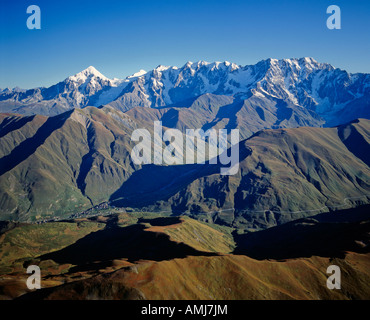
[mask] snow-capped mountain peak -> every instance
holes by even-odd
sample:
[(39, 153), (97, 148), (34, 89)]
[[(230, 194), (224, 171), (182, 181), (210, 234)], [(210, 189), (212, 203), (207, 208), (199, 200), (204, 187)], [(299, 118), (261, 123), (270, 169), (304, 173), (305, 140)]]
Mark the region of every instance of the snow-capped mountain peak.
[(89, 79), (93, 77), (102, 79), (103, 80), (111, 80), (102, 74), (95, 68), (93, 66), (89, 66), (89, 67), (74, 75), (67, 78), (68, 80), (78, 82), (84, 82)]
[(156, 71), (161, 72), (162, 72), (169, 69), (170, 68), (171, 68), (170, 66), (158, 65), (155, 69)]
[(135, 73), (130, 76), (127, 77), (127, 79), (139, 77), (146, 74), (148, 72), (142, 69), (140, 71)]
[(14, 112), (29, 113), (57, 114), (72, 108), (82, 108), (86, 106), (98, 106), (107, 104), (124, 112), (135, 107), (149, 107), (154, 108), (181, 105), (187, 101), (206, 94), (234, 97), (238, 99), (248, 99), (251, 95), (269, 101), (278, 99), (287, 104), (315, 112), (317, 117), (323, 117), (329, 124), (338, 123), (340, 119), (349, 120), (359, 117), (370, 118), (368, 114), (370, 97), (370, 74), (351, 74), (326, 63), (321, 63), (310, 57), (302, 58), (276, 59), (269, 58), (252, 65), (241, 66), (228, 61), (207, 62), (202, 60), (196, 62), (188, 61), (181, 67), (160, 65), (148, 72), (142, 70), (124, 79), (109, 79), (91, 66), (55, 85), (48, 88), (38, 88), (24, 91), (13, 89), (5, 89), (0, 92), (0, 111), (7, 112), (12, 111), (17, 104)]

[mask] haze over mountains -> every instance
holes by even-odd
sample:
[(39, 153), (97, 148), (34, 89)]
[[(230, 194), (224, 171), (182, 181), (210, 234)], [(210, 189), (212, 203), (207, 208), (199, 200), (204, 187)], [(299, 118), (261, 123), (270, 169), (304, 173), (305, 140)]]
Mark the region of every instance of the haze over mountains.
[[(351, 74), (326, 63), (320, 63), (311, 58), (300, 58), (302, 59), (263, 60), (254, 65), (240, 66), (226, 61), (210, 63), (203, 61), (195, 63), (187, 62), (182, 68), (174, 67), (160, 66), (149, 72), (141, 71), (123, 80), (117, 79), (108, 79), (92, 66), (48, 88), (37, 88), (28, 90), (14, 89), (5, 89), (0, 92), (0, 112), (9, 112), (29, 115), (34, 114), (57, 115), (73, 108), (82, 108), (89, 106), (109, 105), (120, 111), (126, 111), (135, 107), (163, 108), (168, 107), (188, 107), (198, 104), (197, 100), (206, 101), (210, 116), (216, 123), (232, 117), (235, 123), (245, 122), (248, 117), (247, 124), (256, 126), (259, 130), (265, 128), (291, 126), (330, 126), (340, 124), (359, 118), (369, 118), (370, 74)], [(173, 118), (181, 117), (181, 110), (178, 114), (171, 114)], [(229, 122), (229, 126), (235, 125)]]

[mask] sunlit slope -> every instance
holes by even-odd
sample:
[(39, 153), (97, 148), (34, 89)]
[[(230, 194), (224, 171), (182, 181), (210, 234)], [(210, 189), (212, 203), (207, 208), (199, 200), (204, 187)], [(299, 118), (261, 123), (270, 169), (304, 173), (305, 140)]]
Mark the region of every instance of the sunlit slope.
[[(133, 163), (130, 153), (135, 144), (131, 139), (132, 131), (138, 128), (144, 128), (153, 133), (153, 123), (151, 118), (131, 116), (109, 107), (100, 108), (88, 107), (83, 109), (76, 109), (53, 117), (37, 116), (22, 116), (11, 114), (0, 114), (0, 220), (12, 220), (29, 221), (47, 219), (55, 217), (64, 217), (72, 213), (81, 212), (88, 208), (107, 201), (140, 166)], [(133, 189), (140, 190), (138, 185)]]
[(0, 160), (0, 203), (2, 219), (28, 220), (61, 216), (67, 213), (79, 212), (89, 207), (107, 200), (111, 193), (115, 191), (130, 174), (134, 170), (129, 155), (131, 149), (129, 145), (131, 128), (128, 120), (126, 125), (124, 116), (114, 111), (86, 108), (88, 109), (71, 111), (55, 117), (47, 118), (38, 116), (17, 120), (14, 116), (4, 117), (1, 126), (1, 151), (4, 155)]
[[(244, 256), (200, 257), (190, 257), (180, 260), (164, 261), (156, 264), (140, 266), (136, 272), (125, 276), (127, 284), (135, 283), (134, 287), (142, 292), (147, 299), (344, 299), (354, 297), (361, 299), (369, 298), (370, 292), (368, 285), (370, 278), (369, 272), (364, 270), (370, 266), (370, 257), (357, 254), (351, 254), (344, 260), (330, 261), (326, 258), (313, 257), (308, 259), (297, 259), (284, 262), (262, 261), (257, 261)], [(326, 270), (327, 266), (335, 263), (342, 268), (343, 274), (350, 275), (343, 279), (343, 291), (332, 291), (327, 289), (326, 284), (327, 275)], [(361, 263), (362, 270), (358, 270), (353, 264)], [(136, 281), (140, 279), (150, 279), (150, 281)], [(117, 273), (115, 279), (119, 278)]]
[[(223, 177), (220, 173), (220, 166), (210, 165), (193, 165), (173, 167), (148, 166), (134, 173), (110, 199), (114, 203), (152, 210), (188, 213), (194, 216), (205, 216), (210, 220), (250, 229), (257, 229), (284, 223), (292, 220), (326, 211), (352, 207), (369, 202), (370, 188), (370, 169), (368, 165), (370, 121), (361, 119), (346, 125), (332, 128), (315, 128), (305, 127), (289, 129), (263, 130), (239, 144), (240, 156), (239, 170), (237, 174)], [(136, 192), (133, 187), (139, 183), (143, 188)]]
[(187, 217), (181, 217), (179, 223), (162, 226), (154, 220), (149, 222), (151, 226), (147, 231), (154, 232), (164, 232), (170, 236), (170, 240), (178, 242), (182, 242), (200, 251), (211, 252), (228, 253), (232, 251), (235, 245), (230, 229), (228, 228), (215, 225), (212, 227), (209, 225)]
[(81, 238), (104, 227), (104, 224), (91, 221), (85, 221), (81, 222), (58, 222), (39, 225), (20, 225), (0, 235), (0, 275), (8, 272), (19, 271), (23, 272), (23, 264), (24, 262), (37, 257), (43, 254), (61, 249), (72, 244)]
[[(363, 153), (370, 154), (370, 145), (363, 142), (370, 131), (370, 120), (361, 120), (352, 124), (333, 128), (303, 128), (263, 131), (246, 141), (246, 145), (252, 149), (252, 155), (241, 162), (241, 179), (239, 187), (235, 194), (235, 206), (243, 218), (254, 220), (256, 225), (263, 223), (272, 225), (276, 223), (280, 224), (294, 219), (319, 213), (323, 211), (341, 209), (362, 203), (368, 203), (370, 194), (370, 169), (368, 164), (359, 152), (354, 152), (354, 146), (360, 144)], [(347, 127), (358, 134), (352, 143), (348, 144), (342, 137), (340, 132)], [(262, 210), (271, 210), (261, 215), (257, 212)]]
[[(200, 256), (153, 263), (149, 262), (121, 269), (112, 273), (70, 283), (59, 287), (42, 290), (24, 297), (32, 299), (141, 299), (202, 299), (206, 300), (219, 299), (302, 299), (308, 300), (333, 299), (370, 299), (370, 289), (368, 285), (370, 279), (370, 263), (369, 254), (365, 255), (354, 253), (349, 253), (344, 260), (316, 257), (290, 260), (282, 262), (274, 261), (259, 261), (243, 256), (236, 256), (230, 255), (214, 257), (204, 257)], [(342, 290), (329, 290), (326, 285), (327, 278), (326, 269), (331, 264), (337, 265), (342, 269)]]

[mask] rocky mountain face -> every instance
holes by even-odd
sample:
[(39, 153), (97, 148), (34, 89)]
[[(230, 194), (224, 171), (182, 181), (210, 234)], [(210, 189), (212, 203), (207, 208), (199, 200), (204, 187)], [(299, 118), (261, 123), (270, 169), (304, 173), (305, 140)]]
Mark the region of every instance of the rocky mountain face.
[[(124, 112), (136, 107), (143, 107), (159, 109), (176, 107), (183, 109), (177, 113), (181, 113), (200, 100), (208, 100), (207, 106), (215, 122), (230, 122), (229, 126), (244, 126), (251, 125), (244, 119), (253, 117), (252, 123), (261, 123), (258, 129), (278, 127), (291, 127), (304, 125), (315, 126), (332, 126), (360, 118), (370, 118), (370, 74), (352, 74), (325, 63), (320, 63), (311, 58), (300, 59), (269, 59), (261, 61), (254, 65), (241, 66), (228, 62), (218, 62), (210, 63), (203, 61), (195, 63), (188, 62), (182, 68), (160, 66), (149, 72), (141, 71), (123, 80), (106, 78), (95, 69), (91, 67), (49, 88), (38, 88), (29, 90), (7, 89), (0, 92), (0, 111), (24, 114), (33, 114), (56, 115), (73, 108), (82, 108), (89, 106), (109, 105), (116, 109)], [(256, 131), (250, 130), (249, 135)]]

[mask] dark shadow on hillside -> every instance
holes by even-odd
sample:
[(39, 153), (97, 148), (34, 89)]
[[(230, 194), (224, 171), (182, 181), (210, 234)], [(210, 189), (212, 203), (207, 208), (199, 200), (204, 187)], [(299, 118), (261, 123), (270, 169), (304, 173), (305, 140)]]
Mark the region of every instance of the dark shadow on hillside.
[[(349, 151), (353, 153), (356, 157), (360, 159), (370, 167), (370, 146), (363, 136), (358, 132), (356, 128), (350, 124), (348, 125), (338, 126), (338, 135)], [(344, 132), (348, 130), (350, 130), (349, 135)], [(356, 120), (351, 123), (356, 123), (360, 120)]]
[(140, 223), (150, 223), (150, 225), (155, 226), (167, 226), (176, 224), (181, 223), (181, 218), (179, 217), (158, 217), (160, 218), (148, 219), (141, 218), (137, 221)]
[(198, 177), (218, 172), (216, 166), (212, 167), (207, 167), (200, 165), (186, 165), (164, 166), (149, 164), (151, 165), (144, 165), (141, 170), (134, 172), (127, 181), (124, 182), (120, 189), (115, 192), (110, 198), (109, 200), (114, 206), (133, 207), (139, 207), (153, 204), (157, 201), (162, 200), (166, 200), (170, 197), (178, 192), (178, 190), (185, 186)]
[(27, 139), (14, 148), (10, 154), (0, 159), (0, 176), (9, 171), (24, 161), (36, 151), (38, 147), (40, 147), (52, 133), (62, 127), (65, 122), (73, 111), (73, 110), (67, 112), (60, 115), (48, 118), (46, 122), (40, 127), (33, 137)]
[(305, 218), (290, 222), (283, 225), (270, 228), (262, 231), (249, 233), (241, 235), (234, 234), (234, 239), (237, 246), (233, 253), (236, 254), (246, 255), (252, 258), (260, 260), (269, 259), (284, 259), (315, 256), (344, 258), (346, 251), (350, 251), (362, 253), (370, 252), (370, 205), (366, 205), (358, 208), (325, 213), (309, 218)]
[(167, 109), (171, 110), (173, 108), (190, 108), (192, 105), (201, 95), (196, 96), (191, 98), (188, 98), (172, 104), (164, 106), (159, 106), (155, 108), (157, 109)]
[(17, 118), (11, 117), (5, 118), (1, 124), (0, 129), (0, 138), (1, 138), (9, 133), (13, 131), (15, 131), (21, 128), (29, 122), (33, 120), (35, 116), (28, 116), (26, 117)]
[(179, 120), (179, 111), (176, 109), (169, 109), (168, 111), (164, 113), (161, 119), (163, 126), (170, 128), (175, 128)]
[[(165, 201), (195, 180), (207, 176), (220, 173), (221, 168), (231, 166), (229, 165), (222, 165), (219, 160), (216, 164), (209, 164), (208, 161), (204, 164), (192, 164), (164, 166), (151, 164), (142, 166), (142, 169), (135, 171), (109, 199), (110, 203), (119, 207), (131, 207), (138, 208), (153, 205), (158, 201)], [(239, 143), (239, 162), (243, 161), (247, 156), (251, 154), (251, 150), (242, 142)]]
[(109, 228), (91, 233), (73, 244), (61, 250), (43, 255), (37, 258), (41, 260), (46, 260), (50, 259), (60, 264), (70, 263), (78, 266), (70, 270), (72, 272), (87, 270), (98, 267), (98, 269), (105, 265), (104, 263), (115, 259), (126, 258), (131, 262), (142, 260), (152, 260), (156, 261), (167, 260), (177, 258), (183, 258), (189, 255), (198, 256), (208, 256), (213, 254), (199, 251), (183, 243), (172, 242), (167, 234), (145, 231), (145, 226), (138, 224), (127, 227), (119, 227)]
[(207, 123), (203, 125), (202, 130), (207, 131), (207, 130), (212, 128), (217, 125), (217, 123), (221, 121), (223, 119), (227, 119), (227, 123), (224, 129), (229, 130), (231, 130), (237, 128), (237, 114), (244, 106), (244, 100), (236, 99), (231, 104), (225, 105), (220, 107), (215, 118), (212, 122)]
[(277, 115), (276, 113), (277, 119), (273, 126), (278, 127), (279, 127), (284, 120), (288, 120), (292, 117), (293, 113), (293, 109), (289, 107), (287, 103), (283, 100), (279, 99), (275, 99), (276, 101)]
[(15, 228), (19, 225), (19, 222), (4, 221), (0, 221), (0, 235)]
[(89, 152), (82, 157), (79, 173), (76, 180), (76, 183), (82, 194), (86, 196), (85, 192), (86, 190), (86, 178), (92, 167), (94, 160), (94, 155), (96, 152), (94, 145), (94, 141), (95, 141), (94, 137), (96, 133), (93, 126), (89, 126), (87, 129), (87, 140), (88, 144)]

